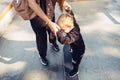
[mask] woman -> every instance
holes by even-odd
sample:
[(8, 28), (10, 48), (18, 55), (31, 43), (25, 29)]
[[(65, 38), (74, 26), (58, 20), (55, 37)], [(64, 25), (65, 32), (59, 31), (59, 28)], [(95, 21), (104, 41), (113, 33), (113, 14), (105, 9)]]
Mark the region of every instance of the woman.
[[(55, 18), (54, 11), (56, 2), (58, 2), (60, 6), (61, 12), (63, 9), (67, 10), (71, 10), (71, 6), (64, 0), (40, 0), (40, 4), (39, 6), (36, 2), (36, 0), (28, 0), (28, 1), (30, 8), (39, 16), (37, 16), (31, 20), (30, 21), (32, 27), (34, 32), (35, 32), (36, 38), (37, 47), (39, 52), (40, 58), (41, 56), (41, 61), (42, 65), (48, 66), (46, 65), (48, 65), (48, 61), (46, 57), (47, 49), (47, 32), (46, 34), (47, 30), (50, 36), (49, 37), (50, 42), (53, 44), (55, 50), (58, 51), (59, 51), (59, 48), (56, 42), (56, 38), (55, 34), (58, 30), (59, 26), (55, 23)], [(52, 34), (51, 32), (52, 30)]]

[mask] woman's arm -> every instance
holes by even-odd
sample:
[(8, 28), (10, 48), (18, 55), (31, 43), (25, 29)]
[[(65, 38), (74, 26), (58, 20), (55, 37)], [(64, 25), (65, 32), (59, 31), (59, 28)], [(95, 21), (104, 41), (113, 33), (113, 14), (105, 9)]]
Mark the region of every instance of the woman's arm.
[(49, 27), (55, 34), (58, 29), (56, 28), (59, 27), (58, 25), (54, 23), (48, 18), (40, 7), (36, 2), (36, 0), (28, 0), (29, 5), (32, 10), (44, 21), (46, 22), (46, 25), (47, 23)]
[(67, 0), (57, 0), (58, 3), (61, 11), (63, 11), (64, 8), (67, 12), (68, 11), (71, 10), (71, 6), (65, 1)]

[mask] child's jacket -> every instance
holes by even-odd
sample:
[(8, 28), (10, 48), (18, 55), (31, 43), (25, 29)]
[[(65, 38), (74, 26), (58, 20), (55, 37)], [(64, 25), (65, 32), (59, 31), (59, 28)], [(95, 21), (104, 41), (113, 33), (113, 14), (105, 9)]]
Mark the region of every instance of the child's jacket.
[(83, 52), (81, 53), (84, 53), (85, 47), (83, 39), (81, 33), (80, 35), (80, 30), (79, 25), (75, 22), (74, 24), (74, 28), (68, 33), (67, 33), (64, 37), (63, 32), (64, 31), (60, 30), (57, 32), (58, 40), (61, 44), (70, 44), (71, 47), (74, 53), (77, 53), (75, 52), (80, 53), (82, 50)]

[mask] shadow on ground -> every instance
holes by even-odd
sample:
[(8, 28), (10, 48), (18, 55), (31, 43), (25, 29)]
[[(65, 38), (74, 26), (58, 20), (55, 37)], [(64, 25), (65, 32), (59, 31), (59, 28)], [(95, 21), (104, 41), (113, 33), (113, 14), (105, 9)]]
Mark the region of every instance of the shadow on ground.
[(49, 43), (48, 53), (47, 57), (48, 57), (50, 64), (48, 67), (42, 66), (40, 62), (40, 58), (39, 58), (35, 43), (35, 41), (20, 41), (6, 40), (5, 38), (1, 38), (0, 43), (1, 43), (0, 52), (0, 63), (1, 67), (0, 72), (0, 79), (3, 80), (3, 79), (10, 80), (36, 80), (34, 79), (39, 80), (37, 79), (44, 80), (63, 80), (63, 77), (60, 76), (63, 76), (62, 63), (61, 56), (62, 58), (62, 52), (56, 53), (51, 50), (52, 47), (51, 47)]

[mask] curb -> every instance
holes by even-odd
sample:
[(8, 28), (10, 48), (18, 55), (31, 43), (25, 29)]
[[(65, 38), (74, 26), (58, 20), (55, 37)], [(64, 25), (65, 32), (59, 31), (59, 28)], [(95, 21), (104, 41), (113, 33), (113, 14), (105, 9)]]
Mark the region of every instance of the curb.
[(4, 12), (0, 15), (0, 38), (2, 36), (5, 31), (7, 27), (12, 21), (14, 17), (16, 14), (15, 9), (14, 11), (14, 7), (13, 9), (10, 3), (9, 7), (8, 5)]

